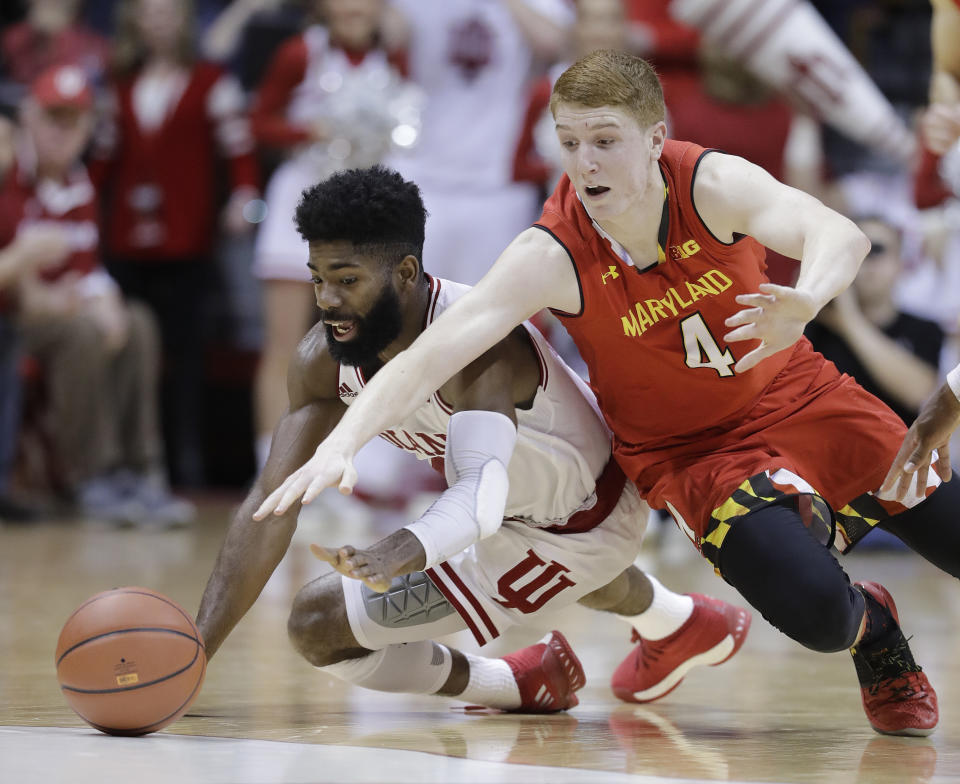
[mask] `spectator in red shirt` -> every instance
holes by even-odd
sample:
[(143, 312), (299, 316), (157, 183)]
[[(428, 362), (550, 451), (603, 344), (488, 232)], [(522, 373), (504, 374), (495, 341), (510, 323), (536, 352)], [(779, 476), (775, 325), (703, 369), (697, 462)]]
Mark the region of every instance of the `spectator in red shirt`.
[(189, 522), (193, 515), (192, 506), (169, 495), (162, 469), (163, 450), (156, 418), (157, 335), (155, 323), (146, 307), (124, 301), (117, 285), (100, 264), (97, 196), (80, 158), (90, 139), (93, 121), (91, 85), (77, 66), (61, 66), (44, 71), (32, 85), (21, 111), (22, 129), (14, 162), (0, 184), (0, 248), (22, 248), (23, 238), (41, 232), (49, 246), (29, 249), (45, 266), (20, 275), (8, 301), (26, 348), (41, 363), (47, 384), (58, 464), (81, 514), (125, 522), (169, 524)]
[[(146, 301), (159, 319), (166, 362), (162, 389), (164, 424), (174, 482), (197, 485), (203, 478), (200, 442), (205, 314), (213, 288), (211, 259), (218, 228), (217, 214), (222, 195), (228, 196), (220, 217), (227, 230), (239, 234), (251, 228), (242, 211), (257, 193), (258, 175), (243, 93), (237, 80), (217, 65), (197, 59), (191, 5), (187, 0), (128, 0), (118, 5), (113, 119), (97, 137), (94, 153), (94, 179), (105, 191), (104, 240), (109, 269), (127, 295)], [(227, 195), (222, 193), (217, 164), (226, 163)]]

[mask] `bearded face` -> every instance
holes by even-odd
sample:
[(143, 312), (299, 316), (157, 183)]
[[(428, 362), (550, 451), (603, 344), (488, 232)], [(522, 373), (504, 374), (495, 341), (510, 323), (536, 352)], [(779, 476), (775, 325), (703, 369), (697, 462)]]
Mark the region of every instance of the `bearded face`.
[(364, 366), (375, 362), (378, 355), (400, 336), (402, 324), (402, 316), (399, 297), (389, 282), (385, 282), (380, 295), (364, 315), (345, 304), (340, 307), (322, 310), (322, 320), (325, 326), (328, 350), (338, 363), (351, 366)]

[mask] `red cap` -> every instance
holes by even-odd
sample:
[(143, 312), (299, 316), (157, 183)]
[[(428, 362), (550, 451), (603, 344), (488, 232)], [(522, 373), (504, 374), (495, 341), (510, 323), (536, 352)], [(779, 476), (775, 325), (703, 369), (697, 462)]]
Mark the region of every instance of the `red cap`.
[(72, 65), (63, 65), (49, 68), (39, 75), (33, 82), (30, 89), (30, 96), (45, 109), (60, 108), (90, 109), (93, 104), (93, 91), (85, 72), (79, 67)]

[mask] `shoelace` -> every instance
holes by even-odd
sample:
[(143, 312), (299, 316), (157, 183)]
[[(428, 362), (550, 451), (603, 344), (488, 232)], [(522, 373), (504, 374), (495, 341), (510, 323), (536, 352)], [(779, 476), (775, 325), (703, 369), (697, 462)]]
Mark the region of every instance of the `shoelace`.
[(640, 644), (641, 648), (641, 659), (644, 664), (650, 662), (657, 663), (662, 652), (661, 648), (654, 642), (649, 641), (642, 638), (634, 628), (631, 634), (631, 642)]
[(908, 645), (908, 638), (901, 638), (893, 648), (883, 649), (869, 655), (863, 654), (872, 672), (872, 679), (868, 690), (870, 695), (874, 696), (883, 688), (889, 689), (892, 701), (904, 701), (916, 695), (925, 696), (916, 676), (923, 669), (916, 664)]

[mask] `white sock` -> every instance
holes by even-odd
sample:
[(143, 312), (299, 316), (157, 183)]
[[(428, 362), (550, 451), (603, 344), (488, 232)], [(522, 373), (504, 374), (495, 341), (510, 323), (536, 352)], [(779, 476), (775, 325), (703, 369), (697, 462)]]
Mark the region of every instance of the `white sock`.
[(520, 693), (512, 670), (507, 662), (502, 659), (484, 658), (464, 653), (469, 665), (470, 673), (467, 686), (457, 699), (471, 704), (478, 704), (488, 707), (508, 710), (519, 707), (521, 703)]
[(426, 694), (436, 693), (448, 679), (452, 668), (452, 656), (446, 646), (426, 640), (418, 642), (391, 645), (367, 655), (318, 668), (340, 679), (370, 689), (387, 692)]
[(648, 609), (638, 615), (630, 616), (622, 615), (618, 616), (633, 626), (642, 638), (653, 640), (665, 638), (679, 629), (691, 616), (693, 609), (693, 599), (687, 595), (677, 594), (664, 587), (653, 575), (646, 574), (653, 588), (653, 599)]

